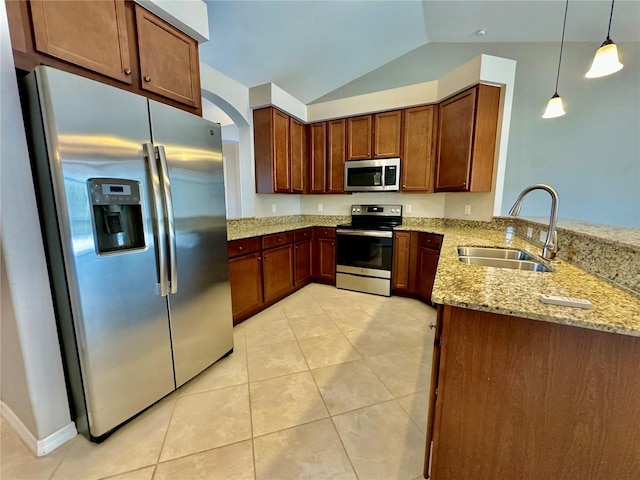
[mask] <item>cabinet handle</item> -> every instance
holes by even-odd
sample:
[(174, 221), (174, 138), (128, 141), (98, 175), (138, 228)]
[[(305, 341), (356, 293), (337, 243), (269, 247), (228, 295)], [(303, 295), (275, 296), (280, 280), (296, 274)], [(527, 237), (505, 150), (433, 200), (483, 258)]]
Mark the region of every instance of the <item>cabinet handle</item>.
[(128, 68), (124, 70), (125, 75), (131, 75), (132, 73), (131, 69), (128, 69)]
[(144, 76), (144, 81), (149, 82), (150, 82), (151, 78), (148, 76)]
[(402, 187), (405, 188), (406, 188), (406, 184), (403, 184)]
[(242, 245), (241, 247), (240, 245), (238, 248), (239, 251), (242, 251), (243, 249)]
[(435, 328), (435, 324), (434, 323), (430, 323), (429, 326), (430, 329), (434, 329)]
[(466, 186), (466, 182), (467, 184), (466, 180), (465, 182), (462, 182), (462, 186)]
[(282, 238), (278, 238), (278, 242), (282, 242)]
[(262, 257), (258, 257), (257, 260), (260, 261), (262, 260)]
[(334, 242), (331, 242), (331, 245), (334, 246)]

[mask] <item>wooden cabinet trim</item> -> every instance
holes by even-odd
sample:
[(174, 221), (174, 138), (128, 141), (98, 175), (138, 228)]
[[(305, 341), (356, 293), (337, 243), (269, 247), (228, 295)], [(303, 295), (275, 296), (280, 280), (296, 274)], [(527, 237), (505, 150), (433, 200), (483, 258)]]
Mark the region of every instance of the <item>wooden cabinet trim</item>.
[(290, 116), (290, 124), (289, 128), (290, 136), (291, 190), (292, 193), (304, 193), (308, 191), (307, 182), (308, 184), (308, 168), (307, 147), (306, 134), (307, 126)]
[(343, 118), (342, 120), (334, 120), (327, 123), (327, 168), (326, 191), (329, 193), (344, 193), (344, 166), (346, 155), (346, 122)]

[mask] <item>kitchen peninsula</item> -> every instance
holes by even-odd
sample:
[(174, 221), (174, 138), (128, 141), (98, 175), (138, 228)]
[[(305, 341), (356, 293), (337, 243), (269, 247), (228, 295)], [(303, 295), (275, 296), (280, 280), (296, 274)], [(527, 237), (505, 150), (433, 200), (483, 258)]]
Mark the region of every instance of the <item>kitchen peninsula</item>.
[[(562, 260), (551, 261), (553, 272), (531, 272), (466, 265), (458, 261), (457, 247), (461, 245), (515, 247), (539, 254), (540, 248), (515, 235), (509, 221), (516, 225), (523, 220), (495, 218), (492, 222), (461, 222), (454, 220), (408, 218), (400, 229), (443, 234), (443, 242), (432, 297), (433, 302), (439, 305), (433, 363), (430, 411), (424, 472), (435, 480), (466, 478), (640, 478), (640, 401), (640, 298)], [(255, 235), (263, 229), (284, 231), (313, 225), (321, 216), (299, 216), (277, 224), (250, 225), (247, 221), (230, 222), (229, 237), (234, 238)], [(538, 298), (541, 293), (587, 298), (594, 307), (587, 310), (541, 304)], [(640, 245), (632, 245), (635, 256), (627, 274), (633, 276), (640, 257)], [(336, 224), (345, 219), (326, 217), (322, 224)]]

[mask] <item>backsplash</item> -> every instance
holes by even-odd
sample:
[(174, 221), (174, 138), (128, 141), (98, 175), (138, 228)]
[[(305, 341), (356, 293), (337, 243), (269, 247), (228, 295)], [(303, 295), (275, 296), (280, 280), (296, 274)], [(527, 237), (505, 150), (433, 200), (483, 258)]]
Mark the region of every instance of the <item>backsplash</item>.
[[(568, 220), (560, 220), (557, 228), (558, 248), (557, 257), (602, 279), (630, 292), (636, 296), (640, 296), (640, 230), (622, 227), (608, 226)], [(539, 240), (541, 231), (548, 231), (548, 224), (546, 220), (506, 217), (495, 217), (493, 220), (514, 226), (517, 236), (542, 248), (544, 243)], [(533, 234), (531, 238), (526, 236), (528, 228), (532, 228)]]

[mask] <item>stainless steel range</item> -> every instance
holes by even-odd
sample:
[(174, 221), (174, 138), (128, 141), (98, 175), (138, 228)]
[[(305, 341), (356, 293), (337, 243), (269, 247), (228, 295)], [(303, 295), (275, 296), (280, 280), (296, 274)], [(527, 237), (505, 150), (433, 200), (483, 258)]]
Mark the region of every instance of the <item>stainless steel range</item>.
[(402, 205), (352, 205), (352, 223), (345, 225), (339, 225), (337, 229), (337, 253), (336, 284), (337, 288), (357, 291), (387, 296), (391, 295), (391, 278), (393, 251), (393, 227), (402, 224)]

